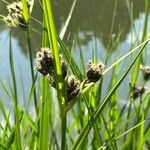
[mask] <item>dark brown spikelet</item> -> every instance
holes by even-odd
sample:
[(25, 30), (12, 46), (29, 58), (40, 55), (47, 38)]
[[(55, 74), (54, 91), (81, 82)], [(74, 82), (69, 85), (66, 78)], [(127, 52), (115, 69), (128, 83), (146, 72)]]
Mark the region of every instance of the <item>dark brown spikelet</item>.
[[(47, 76), (48, 80), (49, 80), (51, 85), (55, 88), (56, 88), (56, 81), (54, 67), (54, 61), (53, 57), (52, 52), (49, 48), (41, 48), (41, 49), (38, 53), (37, 51), (36, 58), (36, 67), (39, 72), (45, 76)], [(64, 80), (67, 74), (67, 66), (62, 55), (60, 54), (59, 56), (60, 58), (62, 70), (62, 74)]]
[(145, 92), (146, 88), (142, 86), (137, 86), (139, 87), (135, 86), (132, 86), (130, 82), (130, 87), (132, 91), (132, 98), (135, 99), (142, 96), (144, 93)]
[(50, 74), (52, 75), (48, 74), (47, 77), (52, 87), (56, 88), (56, 84), (55, 75), (53, 74), (54, 75)]
[(144, 79), (146, 80), (150, 79), (150, 66), (148, 66), (140, 65), (140, 70), (142, 70), (144, 74)]
[(67, 74), (67, 66), (62, 55), (60, 53), (60, 57), (62, 69), (62, 75), (64, 79), (65, 79), (65, 78)]
[[(49, 80), (51, 85), (55, 88), (56, 88), (56, 81), (55, 77), (54, 68), (53, 70), (52, 68), (47, 76)], [(67, 67), (65, 62), (62, 58), (61, 60), (62, 72), (63, 79), (65, 79), (65, 78), (67, 74)]]
[(38, 71), (44, 75), (53, 74), (54, 70), (54, 62), (53, 58), (52, 53), (49, 48), (41, 48), (41, 49), (36, 55), (36, 67)]
[(95, 64), (90, 61), (87, 67), (86, 73), (87, 75), (87, 79), (91, 82), (96, 82), (101, 78), (102, 74), (103, 71), (105, 66), (104, 65), (102, 62), (100, 62), (97, 64)]
[(69, 102), (78, 95), (79, 91), (80, 91), (79, 86), (80, 85), (78, 80), (72, 75), (68, 77), (67, 78), (66, 80), (67, 84), (66, 82), (67, 86), (67, 92), (68, 102)]

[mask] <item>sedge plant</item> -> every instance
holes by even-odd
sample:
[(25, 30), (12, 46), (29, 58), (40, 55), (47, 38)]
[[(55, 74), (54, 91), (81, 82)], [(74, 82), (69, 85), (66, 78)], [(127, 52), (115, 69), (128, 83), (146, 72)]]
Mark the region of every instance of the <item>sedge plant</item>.
[[(85, 65), (85, 61), (81, 45), (80, 37), (76, 34), (80, 54), (81, 70), (72, 54), (70, 48), (68, 48), (63, 39), (73, 15), (76, 4), (81, 2), (74, 0), (64, 26), (59, 34), (56, 28), (55, 21), (55, 17), (53, 13), (52, 0), (37, 1), (42, 10), (43, 22), (37, 21), (42, 27), (41, 46), (36, 56), (36, 66), (34, 63), (32, 52), (32, 43), (30, 37), (30, 19), (32, 19), (32, 11), (35, 1), (25, 0), (8, 4), (8, 17), (1, 16), (1, 20), (7, 23), (10, 28), (9, 43), (9, 55), (12, 89), (11, 91), (8, 86), (4, 81), (0, 80), (3, 91), (12, 103), (14, 107), (8, 110), (5, 106), (0, 96), (0, 110), (5, 124), (0, 123), (0, 149), (38, 149), (42, 150), (57, 149), (65, 150), (70, 149), (76, 150), (77, 149), (137, 149), (141, 150), (146, 147), (150, 147), (149, 139), (150, 135), (149, 105), (150, 91), (144, 87), (149, 78), (148, 67), (144, 66), (144, 55), (142, 55), (146, 48), (150, 40), (147, 35), (149, 4), (149, 0), (145, 0), (145, 10), (146, 14), (142, 40), (138, 40), (138, 44), (133, 42), (127, 53), (118, 58), (118, 54), (115, 58), (114, 62), (108, 66), (107, 63), (112, 52), (107, 53), (105, 64), (97, 59), (97, 52), (96, 33), (92, 34), (95, 36), (93, 55), (87, 66)], [(12, 45), (12, 30), (13, 26), (19, 28), (25, 32), (29, 56), (31, 79), (30, 92), (27, 101), (26, 109), (21, 107), (18, 97), (18, 84), (16, 77), (15, 66)], [(130, 74), (131, 76), (130, 88), (128, 98), (123, 107), (118, 108), (119, 98), (119, 89)], [(114, 45), (111, 46), (111, 40), (115, 19), (115, 13), (117, 8), (118, 0), (114, 1), (114, 9), (110, 34), (110, 40), (108, 45), (108, 49), (113, 49)], [(103, 89), (105, 78), (107, 74), (111, 75), (108, 89), (103, 97)], [(136, 86), (140, 68), (143, 72), (144, 80), (141, 88)], [(92, 19), (93, 29), (95, 33), (95, 23), (93, 11), (93, 5), (89, 5)], [(129, 1), (126, 1), (132, 25), (132, 9), (130, 8)], [(121, 30), (115, 42), (119, 46), (120, 35), (124, 32)], [(120, 69), (123, 65), (122, 62), (127, 62), (125, 69), (120, 74)], [(29, 112), (32, 106), (35, 111), (35, 119)], [(10, 118), (12, 111), (14, 116), (14, 123), (12, 123)], [(130, 61), (125, 61), (130, 57)], [(31, 104), (33, 100), (34, 105)], [(143, 65), (140, 65), (142, 61)], [(139, 144), (137, 147), (137, 141)]]

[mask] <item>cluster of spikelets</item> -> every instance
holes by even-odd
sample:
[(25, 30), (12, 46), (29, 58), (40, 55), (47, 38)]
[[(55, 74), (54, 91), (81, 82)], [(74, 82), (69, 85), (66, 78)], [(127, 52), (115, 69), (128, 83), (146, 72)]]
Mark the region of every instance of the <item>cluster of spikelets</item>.
[[(132, 91), (132, 98), (135, 99), (142, 96), (144, 93), (146, 89), (146, 87), (142, 86), (132, 86), (130, 83), (130, 87)], [(140, 64), (140, 69), (143, 73), (145, 82), (143, 83), (146, 83), (150, 78), (150, 66), (146, 65), (147, 66), (141, 65)]]
[[(7, 25), (13, 27), (19, 27), (17, 26), (24, 28), (26, 27), (26, 22), (23, 16), (23, 6), (21, 1), (17, 2), (14, 2), (8, 5), (7, 6), (8, 14), (7, 16), (3, 18)], [(29, 10), (31, 5), (31, 0), (28, 0), (27, 2), (27, 6)]]
[[(48, 48), (41, 48), (41, 49), (36, 55), (36, 67), (38, 71), (49, 79), (51, 85), (55, 88), (56, 88), (55, 74), (54, 69), (54, 59), (52, 53), (52, 51)], [(80, 90), (80, 86), (82, 83), (73, 75), (68, 76), (67, 73), (67, 66), (62, 55), (60, 53), (60, 57), (59, 55), (61, 61), (62, 73), (63, 78), (66, 85), (67, 94), (68, 102), (69, 102), (73, 99), (79, 94)], [(96, 82), (101, 78), (103, 70), (104, 70), (104, 64), (100, 62), (101, 63), (95, 64), (94, 64), (90, 61), (87, 67), (86, 74), (87, 74), (87, 78), (85, 84), (87, 84), (91, 82)]]
[(140, 66), (140, 70), (142, 70), (144, 74), (144, 79), (146, 82), (149, 78), (150, 80), (150, 66), (146, 65), (147, 66), (141, 65)]

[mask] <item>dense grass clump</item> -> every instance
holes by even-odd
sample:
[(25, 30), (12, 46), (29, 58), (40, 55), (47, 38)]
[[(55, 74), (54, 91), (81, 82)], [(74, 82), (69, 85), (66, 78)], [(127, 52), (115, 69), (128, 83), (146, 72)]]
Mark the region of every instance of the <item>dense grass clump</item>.
[[(137, 150), (150, 149), (150, 90), (145, 86), (149, 83), (150, 71), (150, 67), (144, 60), (147, 52), (146, 49), (150, 39), (147, 35), (148, 21), (148, 14), (150, 6), (150, 0), (145, 0), (145, 18), (144, 27), (141, 40), (137, 35), (137, 41), (131, 44), (129, 50), (122, 56), (117, 55), (114, 61), (109, 65), (109, 60), (112, 54), (110, 51), (114, 46), (111, 42), (112, 33), (115, 14), (117, 7), (117, 0), (115, 0), (114, 7), (114, 11), (112, 21), (112, 27), (110, 35), (110, 43), (108, 43), (108, 49), (105, 61), (100, 61), (95, 50), (86, 67), (84, 60), (82, 49), (79, 45), (81, 65), (78, 66), (75, 59), (72, 54), (72, 49), (65, 43), (63, 39), (68, 28), (69, 23), (72, 18), (76, 3), (80, 4), (80, 1), (74, 0), (64, 26), (59, 34), (56, 28), (51, 0), (40, 0), (36, 2), (30, 0), (22, 0), (9, 4), (5, 1), (8, 12), (7, 16), (0, 16), (2, 21), (6, 23), (9, 27), (9, 56), (11, 79), (12, 85), (11, 91), (8, 87), (1, 79), (0, 84), (14, 106), (10, 110), (4, 105), (4, 99), (0, 97), (0, 113), (4, 121), (0, 123), (0, 149), (15, 149), (19, 150), (26, 149), (37, 149), (41, 150), (56, 149), (66, 150), (87, 149), (108, 149), (112, 150), (129, 149)], [(26, 109), (20, 105), (18, 94), (18, 81), (16, 77), (15, 66), (12, 44), (12, 28), (20, 28), (25, 34), (28, 50), (31, 79), (31, 85), (29, 95), (26, 99), (27, 103)], [(34, 60), (32, 45), (30, 37), (30, 33), (33, 28), (31, 23), (31, 19), (36, 20), (41, 26), (41, 44)], [(42, 8), (43, 21), (41, 22), (32, 17), (32, 11), (35, 2)], [(129, 89), (127, 97), (120, 107), (119, 89), (122, 85), (124, 89)], [(128, 0), (126, 2), (130, 18), (132, 23), (132, 3)], [(119, 37), (114, 42), (118, 46)], [(127, 78), (129, 79), (127, 84), (123, 83)], [(80, 43), (80, 38), (77, 36), (77, 42)], [(108, 85), (108, 88), (104, 90), (105, 85)], [(141, 73), (143, 78), (138, 78)], [(33, 114), (29, 113), (32, 109)], [(131, 58), (129, 62), (127, 58)], [(122, 62), (126, 63), (125, 66)], [(91, 10), (91, 16), (93, 15)], [(94, 19), (93, 24), (94, 27)]]

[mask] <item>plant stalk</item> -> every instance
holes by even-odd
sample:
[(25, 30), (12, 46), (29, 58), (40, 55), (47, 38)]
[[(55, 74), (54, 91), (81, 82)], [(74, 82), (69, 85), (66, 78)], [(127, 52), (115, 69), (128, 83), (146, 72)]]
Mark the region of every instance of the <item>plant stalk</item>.
[(14, 62), (13, 54), (12, 50), (12, 46), (11, 33), (11, 28), (10, 30), (9, 45), (9, 59), (10, 63), (11, 75), (13, 84), (14, 96), (14, 101), (15, 99), (14, 103), (14, 107), (15, 121), (16, 126), (15, 129), (15, 140), (16, 148), (20, 150), (21, 150), (21, 140), (20, 127), (19, 116), (18, 107), (18, 103), (17, 88), (16, 79), (15, 75)]
[[(29, 57), (30, 65), (31, 74), (32, 80), (32, 84), (34, 81), (34, 73), (33, 60), (31, 59), (33, 59), (31, 46), (30, 37), (29, 27), (28, 26), (26, 33), (27, 40), (28, 46)], [(38, 114), (38, 108), (36, 98), (36, 89), (34, 89), (34, 102), (36, 114)]]
[(65, 150), (66, 148), (66, 131), (67, 117), (67, 113), (66, 113), (62, 116), (61, 125), (62, 136), (61, 139), (61, 150)]

